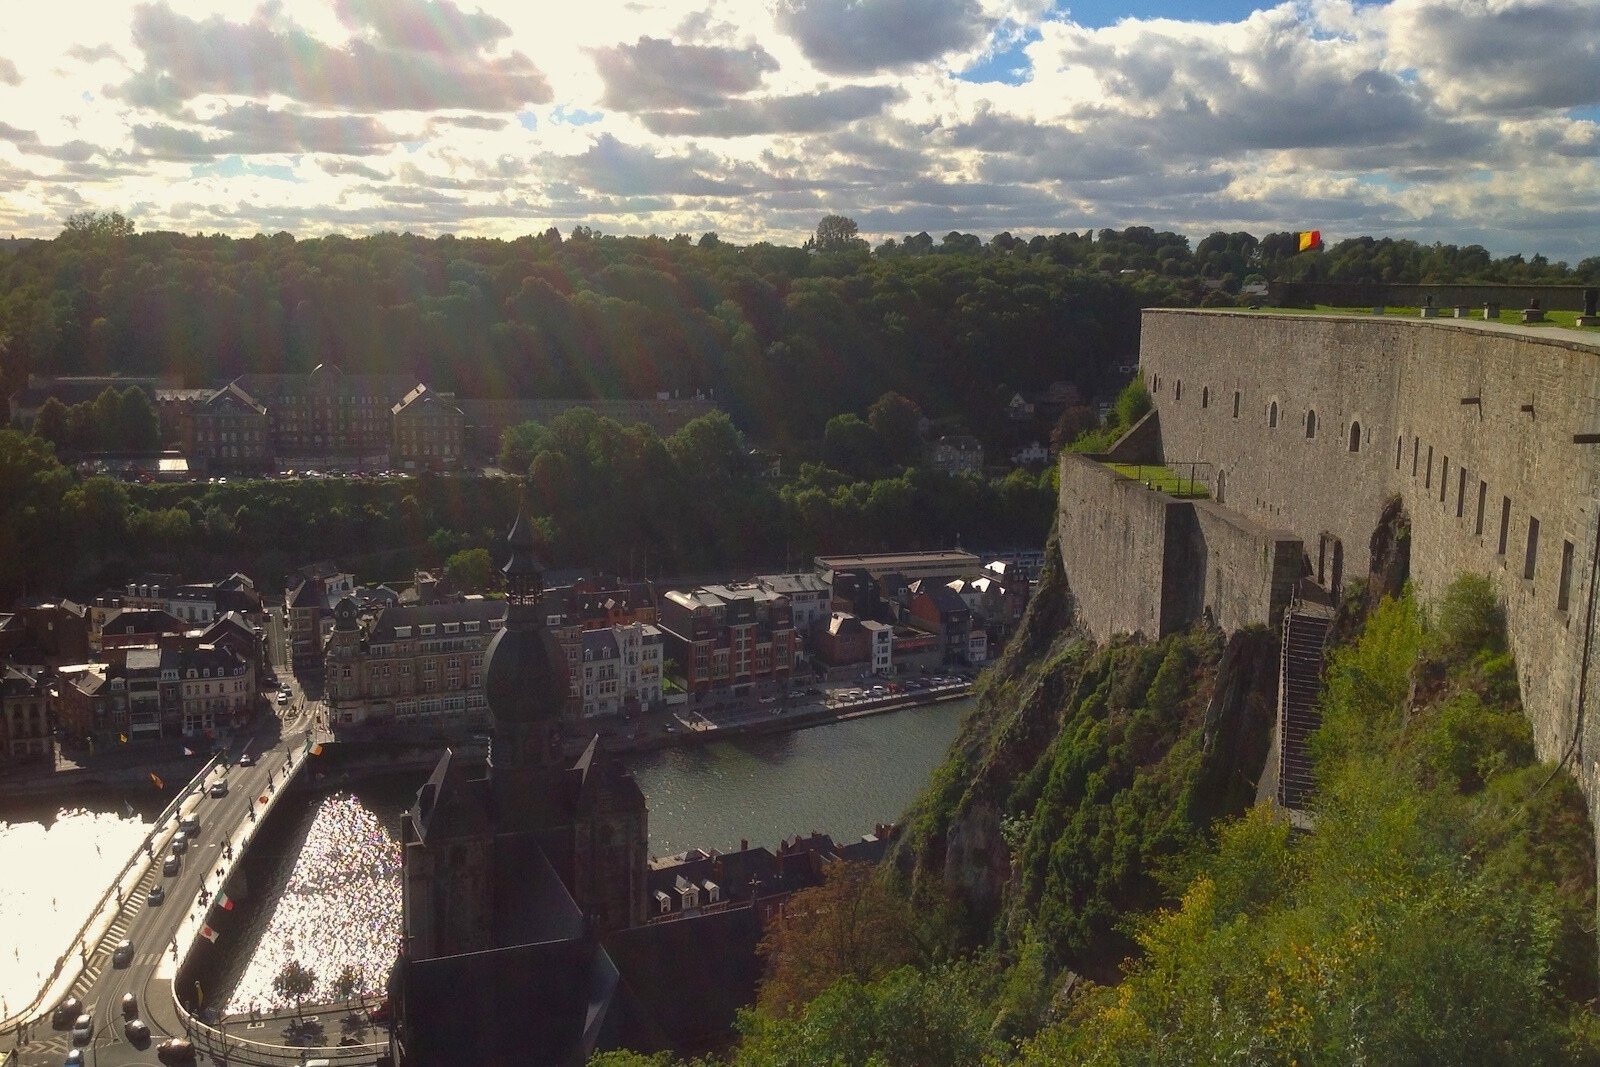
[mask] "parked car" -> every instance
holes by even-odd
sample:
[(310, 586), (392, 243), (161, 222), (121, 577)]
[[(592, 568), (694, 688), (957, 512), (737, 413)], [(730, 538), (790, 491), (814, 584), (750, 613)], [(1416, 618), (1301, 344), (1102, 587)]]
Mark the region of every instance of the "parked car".
[(162, 1042), (157, 1048), (157, 1056), (162, 1064), (187, 1064), (196, 1062), (196, 1055), (193, 1045), (186, 1039), (173, 1038)]
[(228, 796), (228, 785), (226, 780), (220, 780), (213, 783), (208, 790), (210, 798), (222, 798)]
[(128, 1041), (136, 1046), (142, 1046), (148, 1043), (150, 1039), (150, 1033), (146, 1024), (138, 1018), (132, 1018), (125, 1021), (124, 1026), (124, 1034)]
[(159, 884), (152, 887), (149, 891), (147, 897), (147, 905), (152, 906), (158, 906), (164, 903), (165, 895), (164, 888)]
[(136, 994), (129, 992), (123, 995), (120, 1002), (122, 1015), (126, 1019), (136, 1019), (138, 1015), (138, 1003)]
[(132, 962), (134, 945), (129, 941), (124, 939), (114, 950), (112, 956), (112, 965), (117, 968), (125, 968)]
[(92, 1037), (94, 1027), (92, 1014), (86, 1013), (80, 1013), (74, 1022), (72, 1028), (72, 1040), (74, 1045), (80, 1046), (88, 1044)]
[(51, 1021), (54, 1029), (64, 1029), (70, 1026), (73, 1022), (83, 1011), (83, 1003), (76, 997), (69, 996), (56, 1007), (52, 1014)]
[(248, 753), (243, 753), (239, 758), (237, 762), (239, 767), (252, 767), (254, 763), (253, 757)]

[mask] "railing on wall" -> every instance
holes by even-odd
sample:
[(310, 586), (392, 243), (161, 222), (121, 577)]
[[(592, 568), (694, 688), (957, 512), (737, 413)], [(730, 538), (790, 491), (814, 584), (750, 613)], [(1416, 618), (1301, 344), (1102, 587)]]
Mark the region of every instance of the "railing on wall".
[(38, 1012), (70, 962), (78, 959), (80, 969), (87, 961), (89, 946), (86, 940), (90, 930), (101, 918), (101, 914), (115, 895), (120, 895), (122, 884), (135, 867), (153, 862), (154, 841), (178, 811), (182, 803), (213, 769), (222, 757), (220, 753), (212, 756), (183, 788), (177, 791), (173, 800), (154, 821), (148, 834), (90, 911), (70, 943), (71, 947), (59, 957), (37, 996), (27, 1005), (0, 1022), (0, 1035), (18, 1030)]
[(387, 1053), (389, 1046), (387, 1041), (337, 1046), (289, 1046), (254, 1040), (204, 1022), (193, 1016), (179, 998), (174, 998), (176, 1010), (196, 1050), (210, 1056), (218, 1063), (255, 1065), (259, 1067), (280, 1067), (285, 1064), (303, 1063), (308, 1058), (318, 1058), (334, 1063), (371, 1063), (377, 1056)]

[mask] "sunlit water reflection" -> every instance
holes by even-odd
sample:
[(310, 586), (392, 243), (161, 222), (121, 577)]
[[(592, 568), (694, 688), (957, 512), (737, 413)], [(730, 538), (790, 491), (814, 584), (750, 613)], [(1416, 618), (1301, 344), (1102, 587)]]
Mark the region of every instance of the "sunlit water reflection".
[(354, 796), (341, 793), (320, 801), (291, 873), (242, 974), (230, 995), (226, 1011), (234, 1013), (289, 1005), (273, 991), (273, 981), (288, 961), (294, 958), (314, 972), (318, 985), (308, 1001), (335, 1000), (332, 984), (346, 966), (356, 969), (363, 993), (383, 990), (398, 949), (400, 937), (400, 845), (370, 809)]
[(0, 822), (0, 870), (7, 872), (0, 880), (0, 1018), (30, 1002), (37, 996), (59, 957), (73, 948), (75, 935), (102, 894), (146, 836), (151, 823), (137, 816), (80, 810), (63, 810), (51, 820)]

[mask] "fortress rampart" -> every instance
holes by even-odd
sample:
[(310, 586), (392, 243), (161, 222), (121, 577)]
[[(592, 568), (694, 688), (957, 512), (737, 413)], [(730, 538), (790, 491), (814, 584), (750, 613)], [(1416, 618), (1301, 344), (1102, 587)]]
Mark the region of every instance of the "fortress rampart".
[(1060, 537), (1064, 566), (1084, 626), (1097, 638), (1138, 630), (1153, 636), (1192, 623), (1206, 610), (1224, 628), (1271, 620), (1282, 607), (1282, 575), (1271, 557), (1300, 542), (1302, 566), (1330, 591), (1368, 571), (1369, 543), (1386, 499), (1401, 497), (1412, 524), (1411, 574), (1423, 597), (1434, 596), (1463, 571), (1490, 576), (1503, 597), (1524, 700), (1541, 757), (1567, 756), (1592, 803), (1600, 776), (1600, 733), (1579, 703), (1592, 704), (1600, 651), (1592, 648), (1594, 561), (1600, 550), (1600, 339), (1585, 333), (1458, 320), (1147, 310), (1142, 325), (1141, 370), (1156, 409), (1136, 442), (1172, 464), (1202, 463), (1214, 503), (1186, 504), (1200, 527), (1206, 519), (1217, 536), (1185, 536), (1185, 550), (1175, 552), (1171, 501), (1130, 482), (1119, 488), (1111, 471), (1083, 457), (1063, 456)]

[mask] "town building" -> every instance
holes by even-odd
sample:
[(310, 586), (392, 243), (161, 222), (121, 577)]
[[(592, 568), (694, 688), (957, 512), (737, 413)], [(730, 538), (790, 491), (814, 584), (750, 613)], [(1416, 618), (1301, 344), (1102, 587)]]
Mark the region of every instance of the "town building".
[(202, 401), (182, 407), (184, 419), (181, 437), (183, 449), (191, 460), (201, 460), (211, 468), (233, 470), (272, 467), (275, 461), (273, 428), (266, 407), (235, 382), (216, 391)]
[(972, 553), (957, 549), (937, 551), (856, 555), (817, 556), (814, 561), (814, 569), (831, 587), (836, 571), (856, 569), (863, 570), (875, 580), (880, 580), (887, 574), (901, 574), (907, 582), (925, 578), (946, 580), (977, 572), (981, 567), (981, 559)]
[(335, 606), (324, 650), (324, 676), (331, 724), (342, 726), (370, 723), (406, 723), (451, 721), (478, 726), (488, 724), (483, 665), (486, 648), (505, 623), (506, 602), (474, 595), (451, 603), (386, 606), (363, 619), (357, 600), (346, 594)]
[(296, 671), (320, 666), (322, 658), (322, 622), (331, 617), (334, 606), (344, 597), (353, 594), (355, 588), (354, 575), (341, 569), (331, 561), (324, 560), (305, 566), (290, 577), (285, 593), (285, 612), (291, 660)]
[(3, 723), (3, 755), (11, 763), (51, 759), (55, 750), (50, 711), (51, 695), (49, 686), (42, 676), (7, 665), (0, 676), (0, 719)]
[(709, 585), (690, 591), (669, 591), (659, 599), (660, 626), (668, 655), (681, 669), (691, 705), (748, 699), (788, 685), (793, 669), (796, 640), (787, 597), (751, 584)]
[(798, 634), (809, 634), (831, 614), (831, 587), (819, 574), (813, 573), (755, 575), (754, 581), (761, 589), (789, 598), (792, 623)]
[(231, 729), (248, 724), (258, 699), (254, 668), (250, 663), (227, 648), (203, 644), (191, 648), (161, 650), (163, 669), (176, 669), (178, 680), (178, 696), (177, 723), (184, 736), (209, 736), (219, 729)]
[(984, 463), (984, 450), (982, 444), (975, 437), (968, 435), (949, 435), (940, 438), (928, 447), (928, 458), (930, 465), (936, 469), (952, 475), (967, 474), (982, 475)]
[(11, 613), (0, 614), (0, 661), (39, 669), (86, 660), (89, 655), (90, 616), (86, 607), (68, 599), (18, 604)]
[(912, 583), (905, 621), (940, 638), (943, 662), (947, 665), (980, 665), (987, 662), (987, 635), (961, 596), (946, 585), (924, 580)]
[(463, 464), (464, 417), (452, 394), (436, 392), (419, 383), (391, 407), (392, 428), (391, 457), (396, 466), (405, 470), (440, 469), (457, 469)]
[(103, 654), (109, 650), (160, 644), (163, 638), (181, 635), (188, 631), (190, 625), (163, 609), (131, 608), (113, 610), (105, 616), (103, 625), (97, 630), (92, 630), (89, 636), (91, 651)]
[(128, 732), (126, 682), (120, 675), (113, 677), (107, 665), (99, 663), (84, 663), (64, 666), (58, 669), (54, 685), (54, 714), (57, 726), (64, 740), (73, 741), (92, 738), (111, 743)]
[(657, 627), (641, 623), (632, 623), (587, 631), (581, 634), (581, 716), (586, 719), (623, 714), (628, 716), (662, 709), (663, 645), (661, 632)]
[(266, 409), (275, 456), (315, 459), (336, 458), (385, 464), (390, 451), (394, 407), (418, 384), (411, 377), (388, 374), (347, 374), (334, 364), (320, 364), (308, 374), (247, 374), (231, 383)]

